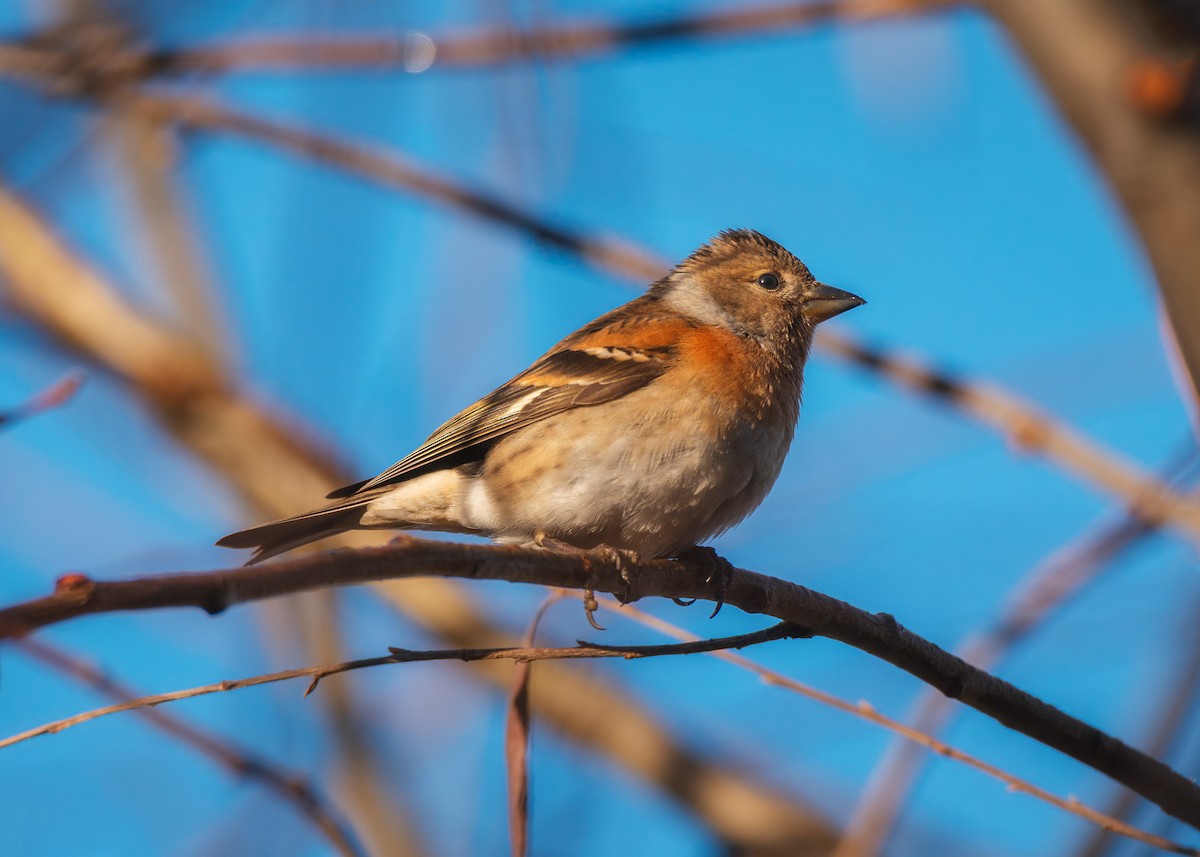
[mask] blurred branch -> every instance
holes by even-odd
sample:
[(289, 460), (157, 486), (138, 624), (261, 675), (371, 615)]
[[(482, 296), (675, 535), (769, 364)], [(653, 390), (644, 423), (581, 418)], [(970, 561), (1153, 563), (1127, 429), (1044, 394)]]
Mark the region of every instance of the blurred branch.
[(974, 380), (965, 380), (932, 368), (914, 358), (854, 341), (836, 332), (823, 331), (818, 339), (828, 352), (862, 366), (870, 367), (901, 385), (944, 402), (1002, 432), (1018, 449), (1044, 455), (1068, 471), (1125, 502), (1134, 518), (1153, 526), (1170, 526), (1184, 533), (1193, 543), (1200, 543), (1200, 501), (1175, 490), (1112, 450), (1103, 447), (1010, 393)]
[[(331, 758), (327, 775), (330, 790), (345, 808), (369, 854), (393, 857), (423, 857), (430, 852), (423, 840), (408, 786), (387, 765), (378, 740), (379, 734), (368, 722), (356, 700), (356, 686), (350, 682), (339, 682), (331, 685), (320, 698)], [(338, 609), (339, 593), (335, 590), (325, 590), (306, 594), (279, 606), (275, 614), (290, 626), (298, 640), (295, 645), (311, 663), (340, 661), (346, 658)]]
[(204, 347), (213, 362), (228, 358), (221, 325), (213, 304), (215, 292), (191, 216), (186, 188), (175, 181), (174, 160), (178, 157), (174, 135), (159, 123), (116, 112), (106, 116), (102, 126), (113, 146), (121, 172), (129, 189), (138, 223), (137, 234), (149, 252), (158, 280), (173, 299), (176, 317), (183, 322), (190, 337)]
[(14, 42), (0, 42), (0, 76), (15, 78), (42, 85), (51, 83), (58, 70), (54, 56), (48, 52), (36, 49), (26, 44)]
[(577, 231), (545, 220), (508, 202), (405, 159), (394, 153), (224, 107), (214, 100), (194, 96), (149, 94), (143, 91), (128, 91), (107, 98), (104, 103), (118, 110), (187, 128), (224, 133), (268, 143), (304, 157), (343, 168), (386, 187), (398, 189), (516, 230), (554, 248), (582, 258), (596, 266), (626, 277), (642, 280), (661, 276), (668, 267), (660, 260), (627, 241)]
[(606, 55), (633, 47), (709, 38), (733, 38), (760, 35), (783, 35), (790, 29), (925, 14), (961, 6), (958, 0), (809, 0), (805, 2), (739, 5), (729, 10), (680, 15), (638, 22), (566, 24), (521, 30), (505, 29), (469, 34), (436, 36), (414, 31), (383, 38), (372, 36), (331, 39), (304, 37), (280, 37), (156, 53), (153, 66), (157, 73), (210, 73), (236, 71), (293, 71), (309, 69), (401, 69), (412, 72), (444, 68), (483, 67), (531, 61), (574, 60)]
[[(97, 583), (81, 574), (65, 575), (50, 596), (0, 610), (0, 637), (19, 636), (46, 625), (97, 613), (189, 606), (214, 614), (239, 603), (317, 588), (409, 577), (433, 576), (497, 580), (628, 594), (628, 601), (652, 596), (712, 600), (711, 562), (659, 560), (626, 565), (601, 552), (585, 556), (498, 545), (472, 545), (430, 541), (402, 535), (387, 547), (332, 551), (259, 566)], [(813, 635), (838, 640), (887, 661), (998, 721), (1115, 779), (1181, 820), (1200, 829), (1200, 787), (1159, 762), (918, 637), (887, 614), (870, 614), (836, 599), (782, 580), (737, 568), (725, 592), (725, 602), (749, 613), (763, 613), (805, 629)]]
[(785, 622), (761, 631), (730, 637), (703, 640), (630, 607), (628, 613), (634, 619), (682, 640), (677, 644), (630, 646), (601, 646), (579, 640), (575, 648), (524, 647), (503, 649), (420, 651), (392, 648), (390, 655), (272, 673), (139, 698), (74, 715), (0, 740), (0, 749), (43, 735), (54, 734), (101, 717), (130, 710), (144, 712), (168, 702), (304, 677), (311, 678), (304, 695), (309, 695), (323, 678), (344, 672), (394, 663), (451, 660), (514, 660), (518, 666), (538, 661), (559, 659), (600, 658), (632, 659), (704, 653), (713, 653), (760, 676), (765, 683), (789, 689), (904, 735), (947, 757), (960, 761), (1004, 782), (1011, 791), (1027, 794), (1112, 831), (1172, 853), (1200, 857), (1200, 850), (1148, 833), (1092, 810), (1075, 799), (1063, 799), (979, 759), (919, 733), (879, 713), (865, 701), (855, 705), (807, 686), (727, 651), (785, 638), (810, 636), (806, 630)]
[[(1005, 607), (989, 627), (967, 639), (956, 651), (960, 657), (977, 667), (990, 671), (1017, 645), (1112, 564), (1121, 555), (1157, 529), (1151, 523), (1127, 512), (1058, 548), (1025, 574), (1014, 588)], [(926, 757), (909, 742), (894, 742), (872, 774), (863, 795), (851, 816), (833, 857), (867, 857), (881, 852)], [(918, 699), (908, 720), (916, 730), (935, 735), (943, 731), (955, 713), (947, 698), (928, 691)], [(1196, 464), (1196, 453), (1190, 447), (1187, 456), (1166, 474), (1169, 483), (1177, 483), (1188, 476)]]
[[(930, 735), (883, 714), (865, 699), (854, 704), (791, 678), (731, 651), (717, 650), (709, 654), (756, 675), (767, 685), (782, 688), (861, 719), (892, 732), (918, 751), (923, 748), (950, 759), (960, 762), (1004, 783), (1009, 792), (1026, 794), (1096, 824), (1099, 836), (1114, 833), (1175, 853), (1196, 853), (1197, 849), (1182, 845), (1131, 826), (1113, 814), (1104, 814), (1085, 806), (1072, 796), (1064, 799), (976, 757), (947, 744)], [(620, 605), (623, 617), (680, 640), (689, 641), (697, 639), (693, 634), (664, 620), (629, 605)], [(616, 600), (605, 598), (605, 602), (618, 607)]]
[[(628, 243), (569, 230), (387, 154), (367, 147), (230, 110), (203, 99), (138, 95), (123, 96), (117, 103), (122, 108), (187, 126), (229, 132), (271, 142), (297, 153), (349, 169), (388, 186), (398, 187), (527, 233), (534, 238), (621, 275), (657, 279), (668, 267), (648, 252)], [(823, 330), (816, 340), (821, 347), (912, 388), (932, 394), (1008, 434), (1025, 449), (1040, 452), (1069, 471), (1122, 498), (1145, 519), (1164, 522), (1184, 532), (1193, 542), (1200, 542), (1200, 501), (1175, 494), (1135, 466), (1009, 394), (956, 380), (896, 354), (859, 344), (842, 335)]]
[[(229, 740), (201, 729), (176, 716), (149, 706), (135, 706), (130, 709), (164, 732), (226, 768), (232, 775), (245, 777), (259, 782), (293, 805), (326, 837), (337, 853), (351, 857), (365, 854), (357, 844), (353, 831), (326, 803), (307, 778), (297, 772), (288, 770)], [(110, 677), (83, 660), (63, 650), (33, 639), (18, 640), (16, 646), (34, 660), (76, 680), (103, 695), (129, 706), (142, 696), (133, 689)]]
[(1139, 28), (1123, 17), (1119, 4), (1089, 0), (979, 0), (979, 4), (1006, 28), (1097, 163), (1123, 205), (1155, 271), (1163, 300), (1185, 365), (1196, 393), (1200, 388), (1200, 257), (1200, 136), (1188, 127), (1162, 121), (1135, 108), (1128, 91), (1129, 75), (1141, 60), (1154, 54), (1158, 47), (1142, 40)]
[(76, 394), (86, 378), (82, 372), (75, 371), (68, 374), (20, 405), (7, 411), (0, 411), (0, 430), (10, 428), (17, 423), (50, 410), (63, 406)]
[[(0, 186), (0, 266), (11, 302), (33, 322), (104, 368), (124, 378), (183, 446), (202, 458), (264, 516), (278, 517), (303, 512), (308, 502), (353, 479), (299, 434), (230, 389), (231, 384), (193, 342), (124, 303), (111, 286), (72, 254), (35, 214)], [(622, 691), (597, 679), (546, 664), (547, 681), (537, 684), (532, 695), (536, 716), (564, 736), (608, 758), (680, 802), (723, 839), (749, 853), (825, 853), (834, 841), (833, 830), (820, 814), (758, 778), (681, 745), (668, 728)], [(391, 582), (375, 588), (393, 607), (450, 644), (465, 647), (505, 644), (511, 639), (480, 612), (457, 584), (443, 580)], [(508, 680), (492, 671), (476, 670), (476, 676), (494, 686), (505, 688)], [(361, 543), (378, 538), (360, 533)]]
[[(512, 671), (512, 685), (507, 704), (504, 747), (507, 776), (508, 817), (512, 857), (527, 857), (529, 840), (529, 753), (532, 723), (530, 700), (530, 691), (532, 675), (532, 660), (517, 660)], [(535, 648), (538, 628), (548, 609), (568, 595), (564, 590), (552, 591), (536, 609), (528, 625), (522, 642), (525, 649)]]

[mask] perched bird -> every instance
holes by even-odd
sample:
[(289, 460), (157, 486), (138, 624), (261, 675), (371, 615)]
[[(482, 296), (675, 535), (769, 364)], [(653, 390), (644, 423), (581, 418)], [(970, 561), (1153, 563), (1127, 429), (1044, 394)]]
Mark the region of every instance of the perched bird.
[(803, 263), (776, 242), (751, 230), (728, 230), (701, 247), (639, 297), (569, 335), (527, 369), (441, 426), (416, 450), (374, 478), (331, 492), (332, 503), (301, 515), (227, 535), (217, 544), (234, 548), (257, 548), (251, 563), (350, 529), (405, 529), (480, 534), (499, 541), (632, 551), (644, 558), (675, 556), (734, 526), (758, 506), (776, 480), (793, 437), (798, 416), (803, 370), (817, 324), (865, 302), (860, 297), (818, 282)]

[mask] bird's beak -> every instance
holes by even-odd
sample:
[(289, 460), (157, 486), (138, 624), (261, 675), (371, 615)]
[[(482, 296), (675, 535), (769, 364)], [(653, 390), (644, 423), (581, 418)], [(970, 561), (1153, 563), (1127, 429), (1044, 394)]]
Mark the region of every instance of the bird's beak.
[(855, 294), (834, 288), (822, 283), (817, 283), (807, 291), (807, 295), (802, 305), (804, 314), (810, 318), (814, 324), (822, 322), (851, 309), (866, 304), (865, 300)]

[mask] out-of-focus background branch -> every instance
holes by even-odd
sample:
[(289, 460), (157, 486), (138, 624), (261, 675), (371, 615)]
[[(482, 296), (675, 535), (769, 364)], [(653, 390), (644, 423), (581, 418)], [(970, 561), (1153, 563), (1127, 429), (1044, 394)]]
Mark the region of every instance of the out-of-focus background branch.
[[(1200, 301), (1196, 286), (1200, 278), (1200, 137), (1188, 122), (1172, 123), (1141, 111), (1130, 95), (1129, 80), (1139, 61), (1175, 48), (1143, 35), (1147, 27), (1136, 20), (1138, 3), (1115, 4), (1078, 0), (1049, 4), (1031, 0), (982, 0), (982, 6), (1003, 26), (1036, 71), (1046, 89), (1103, 172), (1138, 235), (1155, 274), (1169, 322), (1191, 379), (1193, 395), (1200, 390)], [(1146, 2), (1148, 11), (1164, 13), (1166, 29), (1196, 50), (1195, 38), (1189, 39), (1189, 4)]]

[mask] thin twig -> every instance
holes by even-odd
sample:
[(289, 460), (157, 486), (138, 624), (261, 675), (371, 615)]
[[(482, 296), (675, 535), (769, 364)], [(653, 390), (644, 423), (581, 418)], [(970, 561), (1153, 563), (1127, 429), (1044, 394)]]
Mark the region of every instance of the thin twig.
[[(528, 774), (531, 721), (529, 693), (532, 673), (530, 660), (518, 660), (513, 668), (512, 687), (508, 701), (505, 736), (505, 754), (507, 774), (510, 837), (512, 857), (526, 857), (529, 843)], [(530, 649), (535, 646), (538, 627), (549, 608), (564, 598), (566, 594), (563, 590), (556, 590), (546, 597), (536, 610), (529, 623), (523, 639), (523, 646)]]
[(784, 35), (791, 29), (930, 13), (963, 5), (957, 0), (808, 0), (801, 2), (743, 5), (727, 10), (679, 15), (638, 22), (563, 24), (526, 30), (506, 29), (467, 34), (437, 36), (415, 31), (382, 38), (375, 36), (324, 39), (307, 37), (259, 39), (156, 54), (154, 68), (159, 73), (210, 73), (236, 71), (298, 71), (308, 69), (401, 69), (411, 72), (445, 68), (484, 67), (531, 61), (575, 60), (606, 55), (633, 47), (707, 38), (732, 38), (756, 35)]
[[(304, 774), (289, 770), (230, 740), (197, 727), (175, 715), (152, 707), (131, 708), (151, 724), (224, 767), (235, 776), (243, 776), (261, 783), (291, 804), (323, 833), (337, 852), (348, 857), (365, 855), (350, 827), (323, 798)], [(27, 639), (16, 642), (20, 650), (40, 663), (74, 679), (101, 694), (128, 704), (142, 697), (138, 692), (69, 652), (34, 639)]]
[(44, 735), (60, 733), (66, 729), (112, 714), (148, 708), (175, 701), (300, 678), (310, 678), (303, 695), (310, 695), (323, 679), (333, 675), (388, 664), (454, 660), (463, 662), (509, 660), (519, 662), (543, 660), (617, 658), (634, 659), (710, 652), (722, 648), (738, 648), (788, 638), (794, 635), (794, 627), (785, 622), (762, 631), (692, 643), (629, 647), (601, 647), (582, 641), (575, 647), (520, 647), (415, 651), (392, 647), (388, 655), (281, 671), (142, 697), (95, 709), (45, 724), (0, 740), (1, 749)]
[(7, 411), (0, 411), (0, 430), (9, 428), (17, 423), (50, 410), (60, 407), (70, 401), (82, 386), (85, 380), (85, 374), (79, 371), (73, 371), (18, 406)]
[[(315, 588), (421, 576), (489, 579), (628, 594), (632, 600), (649, 596), (712, 600), (711, 567), (703, 562), (648, 560), (626, 569), (604, 554), (578, 556), (512, 546), (455, 544), (400, 536), (389, 547), (337, 551), (277, 561), (266, 565), (100, 583), (76, 573), (60, 579), (53, 595), (0, 610), (0, 637), (21, 635), (43, 626), (84, 615), (123, 610), (190, 606), (216, 613), (238, 603)], [(724, 594), (725, 603), (749, 613), (763, 613), (879, 657), (1012, 728), (1090, 766), (1134, 790), (1174, 816), (1200, 829), (1200, 787), (1160, 762), (918, 637), (887, 614), (870, 614), (841, 601), (787, 581), (735, 568)]]
[[(712, 655), (757, 675), (764, 683), (785, 689), (882, 727), (904, 739), (940, 755), (963, 763), (1003, 783), (1010, 792), (1023, 793), (1087, 820), (1105, 831), (1119, 834), (1169, 852), (1188, 855), (1200, 855), (1200, 849), (1170, 840), (1132, 826), (1118, 819), (1089, 808), (1073, 797), (1062, 798), (981, 759), (951, 746), (882, 713), (867, 701), (861, 700), (855, 704), (781, 674), (742, 655), (727, 651), (712, 651)], [(631, 606), (624, 606), (615, 600), (605, 598), (625, 617), (680, 640), (690, 641), (698, 639), (688, 631)]]

